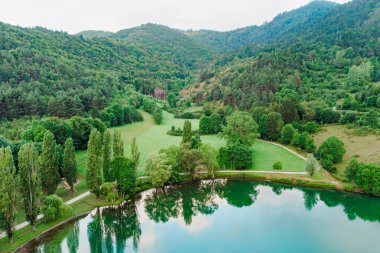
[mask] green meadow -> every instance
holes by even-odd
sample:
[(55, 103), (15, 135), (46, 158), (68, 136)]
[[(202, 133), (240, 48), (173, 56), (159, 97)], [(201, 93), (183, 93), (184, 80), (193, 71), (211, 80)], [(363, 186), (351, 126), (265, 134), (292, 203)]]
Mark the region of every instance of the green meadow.
[[(142, 112), (144, 118), (143, 122), (134, 123), (111, 129), (112, 131), (116, 129), (121, 132), (125, 147), (125, 150), (127, 157), (130, 153), (130, 145), (133, 138), (136, 137), (141, 155), (138, 172), (139, 176), (144, 175), (145, 167), (145, 163), (149, 156), (151, 154), (172, 145), (179, 145), (181, 141), (181, 137), (171, 136), (166, 134), (169, 129), (173, 126), (182, 128), (185, 120), (174, 118), (174, 115), (164, 111), (163, 114), (163, 121), (161, 125), (155, 125), (150, 114)], [(252, 170), (264, 170), (268, 171), (272, 170), (272, 164), (279, 160), (283, 166), (283, 171), (304, 171), (304, 161), (298, 157), (286, 150), (273, 144), (256, 141), (252, 147), (253, 149), (253, 163)], [(217, 135), (206, 135), (201, 136), (202, 142), (209, 144), (215, 148), (219, 148), (225, 144), (225, 141), (217, 137)], [(84, 176), (86, 168), (86, 151), (78, 151), (77, 154), (78, 169), (80, 174)], [(198, 129), (199, 119), (194, 119), (189, 121), (191, 121), (193, 129)]]

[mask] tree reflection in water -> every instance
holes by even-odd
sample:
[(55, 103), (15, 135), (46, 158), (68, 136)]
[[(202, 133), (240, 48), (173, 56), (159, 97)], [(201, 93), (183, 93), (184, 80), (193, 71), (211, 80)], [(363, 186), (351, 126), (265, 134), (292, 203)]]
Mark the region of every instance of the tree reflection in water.
[[(130, 251), (128, 246), (137, 251), (141, 234), (142, 234), (138, 211), (145, 213), (148, 219), (157, 223), (165, 223), (172, 219), (183, 219), (186, 225), (190, 225), (196, 215), (212, 215), (222, 203), (238, 208), (248, 207), (255, 203), (260, 193), (259, 189), (269, 188), (273, 193), (269, 198), (281, 198), (287, 190), (296, 191), (302, 195), (305, 209), (311, 211), (320, 202), (329, 207), (342, 206), (345, 213), (350, 220), (358, 218), (363, 220), (380, 222), (380, 201), (366, 196), (337, 192), (295, 187), (287, 185), (262, 183), (234, 180), (208, 180), (167, 187), (163, 189), (155, 189), (144, 192), (118, 206), (97, 209), (93, 213), (90, 221), (87, 225), (87, 234), (90, 253), (108, 252), (107, 253)], [(68, 226), (64, 230), (47, 240), (40, 246), (36, 246), (32, 252), (62, 252), (62, 244), (67, 244), (67, 251), (71, 253), (79, 252), (80, 246), (79, 235), (84, 232), (79, 230), (79, 221)], [(130, 239), (131, 245), (126, 245)], [(292, 194), (287, 196), (300, 196)]]

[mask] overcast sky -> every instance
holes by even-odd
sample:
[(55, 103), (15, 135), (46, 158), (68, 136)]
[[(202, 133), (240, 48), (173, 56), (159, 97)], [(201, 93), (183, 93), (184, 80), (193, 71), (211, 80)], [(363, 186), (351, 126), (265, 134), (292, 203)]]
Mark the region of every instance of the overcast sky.
[[(273, 17), (282, 12), (291, 10), (307, 4), (311, 0), (0, 0), (0, 21), (11, 24), (29, 27), (42, 26), (50, 29), (66, 31), (70, 33), (76, 33), (83, 30), (98, 30), (115, 31), (136, 26), (147, 23), (156, 23), (166, 25), (173, 28), (186, 29), (210, 29), (224, 31), (255, 24), (259, 25), (266, 21), (270, 21)], [(333, 0), (340, 3), (348, 2), (348, 0)]]

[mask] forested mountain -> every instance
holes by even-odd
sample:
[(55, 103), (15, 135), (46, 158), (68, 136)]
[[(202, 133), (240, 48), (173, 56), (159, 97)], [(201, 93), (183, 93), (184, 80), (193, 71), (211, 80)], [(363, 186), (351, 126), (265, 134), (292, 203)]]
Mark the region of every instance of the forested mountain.
[(115, 96), (122, 96), (127, 85), (133, 85), (137, 91), (147, 94), (152, 93), (155, 87), (169, 88), (178, 90), (187, 84), (189, 75), (186, 68), (178, 65), (170, 59), (161, 54), (135, 43), (105, 39), (104, 38), (86, 39), (80, 36), (72, 36), (62, 32), (56, 32), (40, 28), (27, 29), (0, 23), (0, 118), (13, 118), (25, 115), (41, 115), (48, 114), (63, 117), (81, 114), (92, 109), (99, 109), (105, 107)]
[(206, 30), (194, 31), (188, 31), (185, 33), (200, 43), (205, 45), (212, 49), (222, 52), (230, 51), (240, 47), (249, 45), (253, 43), (266, 45), (277, 42), (279, 38), (287, 37), (291, 34), (297, 34), (308, 29), (312, 24), (320, 22), (323, 19), (337, 6), (337, 4), (329, 1), (314, 1), (302, 7), (295, 10), (283, 13), (275, 17), (272, 21), (259, 26), (251, 26), (226, 32), (219, 32)]
[[(123, 40), (135, 43), (142, 46), (147, 50), (153, 53), (158, 54), (174, 62), (178, 65), (193, 69), (200, 67), (209, 61), (212, 55), (210, 51), (184, 34), (179, 30), (170, 28), (162, 25), (152, 24), (146, 24), (134, 28), (122, 30), (115, 33), (111, 33), (107, 37), (112, 39)], [(97, 31), (88, 31), (80, 33), (80, 34), (86, 37), (103, 37), (107, 34)]]
[[(214, 64), (202, 72), (200, 78), (202, 85), (197, 89), (193, 86), (183, 92), (188, 99), (189, 90), (196, 91), (191, 94), (193, 101), (206, 93), (205, 100), (214, 104), (218, 101), (225, 105), (235, 106), (242, 110), (251, 110), (258, 107), (281, 113), (285, 122), (291, 122), (297, 119), (314, 120), (318, 122), (331, 123), (337, 122), (350, 123), (356, 122), (363, 125), (369, 125), (362, 117), (367, 111), (380, 109), (379, 90), (380, 72), (380, 34), (379, 11), (380, 1), (368, 0), (357, 0), (346, 4), (337, 6), (317, 22), (305, 21), (306, 25), (298, 24), (300, 30), (294, 29), (289, 30), (287, 34), (283, 34), (271, 43), (264, 43), (260, 49), (256, 44), (233, 51), (222, 57)], [(316, 1), (312, 5), (321, 3)], [(379, 116), (375, 116), (377, 122)], [(324, 116), (320, 115), (325, 112)]]
[(98, 38), (102, 38), (107, 37), (113, 34), (112, 32), (99, 30), (87, 30), (85, 31), (79, 32), (77, 35), (81, 36), (86, 39)]

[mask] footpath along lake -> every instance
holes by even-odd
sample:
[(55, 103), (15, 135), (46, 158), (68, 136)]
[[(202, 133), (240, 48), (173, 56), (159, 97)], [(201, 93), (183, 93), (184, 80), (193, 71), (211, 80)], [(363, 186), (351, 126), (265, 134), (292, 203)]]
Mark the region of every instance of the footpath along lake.
[(96, 209), (86, 217), (64, 226), (63, 228), (27, 249), (26, 252), (90, 252), (95, 253), (108, 252), (267, 252), (318, 253), (322, 252), (337, 253), (376, 253), (380, 252), (380, 199), (354, 194), (294, 187), (277, 184), (265, 184), (239, 180), (217, 180), (213, 181), (203, 181), (170, 187), (164, 190), (147, 190), (119, 206)]

